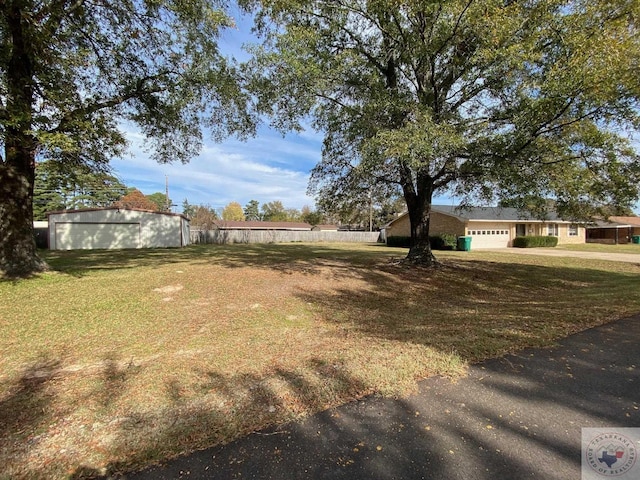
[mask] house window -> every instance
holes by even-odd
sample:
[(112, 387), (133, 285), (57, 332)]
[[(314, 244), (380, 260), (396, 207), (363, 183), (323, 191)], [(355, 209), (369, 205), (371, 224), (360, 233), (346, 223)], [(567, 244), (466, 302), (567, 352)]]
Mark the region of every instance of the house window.
[(570, 224), (568, 228), (568, 236), (578, 236), (578, 226), (574, 224)]
[(548, 224), (548, 236), (554, 236), (558, 237), (559, 235), (559, 231), (558, 224)]

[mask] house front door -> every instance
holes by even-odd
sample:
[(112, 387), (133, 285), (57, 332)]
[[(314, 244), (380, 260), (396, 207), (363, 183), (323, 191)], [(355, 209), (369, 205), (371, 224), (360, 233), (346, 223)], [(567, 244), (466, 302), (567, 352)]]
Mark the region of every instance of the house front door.
[(525, 236), (526, 234), (526, 224), (516, 224), (516, 236), (520, 237), (521, 236)]

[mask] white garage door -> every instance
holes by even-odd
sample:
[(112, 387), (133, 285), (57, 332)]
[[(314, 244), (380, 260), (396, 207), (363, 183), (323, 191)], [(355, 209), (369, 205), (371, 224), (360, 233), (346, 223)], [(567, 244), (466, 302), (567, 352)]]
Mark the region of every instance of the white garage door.
[(61, 250), (88, 249), (109, 249), (140, 248), (140, 223), (56, 223), (55, 238), (55, 248)]
[(471, 249), (492, 248), (504, 248), (508, 247), (510, 237), (508, 229), (499, 229), (479, 229), (473, 230), (472, 228), (469, 232), (472, 238), (471, 243)]

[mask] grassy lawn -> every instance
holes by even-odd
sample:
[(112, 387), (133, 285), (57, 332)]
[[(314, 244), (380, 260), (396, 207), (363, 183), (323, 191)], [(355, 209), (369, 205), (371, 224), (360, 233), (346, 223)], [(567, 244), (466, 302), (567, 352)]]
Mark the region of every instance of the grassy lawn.
[(608, 253), (617, 253), (640, 254), (640, 244), (633, 244), (609, 245), (593, 243), (583, 243), (585, 244), (567, 245), (560, 245), (555, 248), (559, 249), (577, 251), (597, 252)]
[(271, 424), (285, 422), (369, 394), (400, 396), (415, 390), (417, 380), (432, 375), (461, 376), (467, 364), (530, 346), (548, 346), (566, 335), (640, 311), (640, 268), (636, 264), (483, 252), (441, 252), (444, 269), (411, 270), (393, 263), (407, 250), (368, 245), (288, 244), (272, 245), (193, 246), (185, 249), (113, 252), (45, 252), (53, 271), (34, 279), (0, 282), (0, 478), (64, 478), (128, 470), (192, 450), (228, 441)]

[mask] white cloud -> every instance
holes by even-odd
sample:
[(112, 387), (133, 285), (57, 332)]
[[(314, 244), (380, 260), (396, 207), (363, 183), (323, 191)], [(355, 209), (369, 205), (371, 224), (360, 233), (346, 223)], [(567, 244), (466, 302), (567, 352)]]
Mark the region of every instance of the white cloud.
[(208, 204), (218, 209), (234, 200), (244, 205), (252, 198), (262, 203), (279, 200), (288, 208), (300, 208), (305, 205), (313, 205), (314, 201), (306, 193), (310, 170), (320, 158), (320, 144), (294, 135), (283, 138), (273, 131), (261, 132), (259, 136), (246, 142), (231, 140), (218, 145), (206, 144), (200, 155), (187, 164), (159, 164), (151, 160), (143, 148), (144, 137), (138, 132), (125, 126), (132, 156), (125, 159), (117, 159), (112, 162), (115, 172), (127, 186), (136, 187), (146, 194), (165, 190), (165, 175), (168, 179), (170, 196), (179, 212), (185, 197), (192, 204)]

